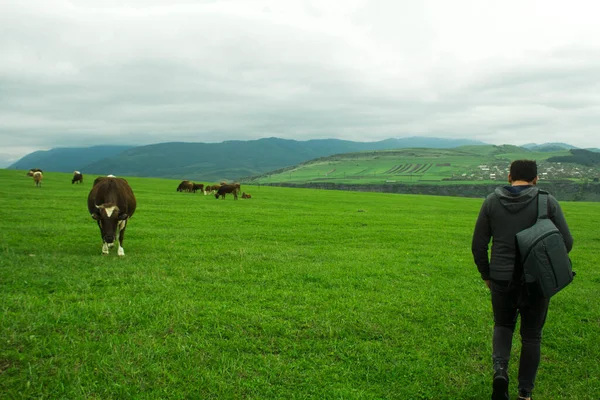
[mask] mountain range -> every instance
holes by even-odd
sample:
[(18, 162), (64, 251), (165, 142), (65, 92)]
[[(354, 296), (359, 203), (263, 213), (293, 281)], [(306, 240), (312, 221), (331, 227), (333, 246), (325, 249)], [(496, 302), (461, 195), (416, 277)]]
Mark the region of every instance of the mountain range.
[[(230, 180), (238, 180), (245, 177), (256, 176), (319, 158), (333, 155), (358, 152), (413, 148), (446, 149), (462, 146), (472, 146), (487, 145), (484, 142), (466, 139), (451, 139), (420, 137), (394, 138), (371, 142), (360, 142), (335, 139), (319, 139), (300, 141), (272, 137), (246, 141), (233, 140), (216, 143), (171, 142), (140, 146), (102, 146), (58, 148), (30, 153), (8, 167), (8, 169), (27, 170), (33, 168), (39, 168), (45, 171), (65, 172), (80, 171), (85, 174), (153, 177), (213, 181)], [(552, 152), (577, 149), (576, 147), (563, 143), (551, 143), (539, 144), (531, 143), (520, 147), (531, 151), (542, 152)]]
[(352, 152), (408, 148), (451, 148), (466, 145), (485, 145), (480, 141), (465, 139), (450, 139), (419, 137), (395, 138), (372, 142), (359, 142), (336, 139), (320, 139), (301, 141), (277, 138), (273, 137), (246, 141), (226, 141), (219, 143), (197, 143), (175, 142), (163, 143), (141, 146), (97, 146), (74, 148), (57, 148), (45, 151), (37, 151), (27, 155), (8, 167), (10, 169), (27, 170), (33, 168), (39, 168), (45, 171), (65, 172), (80, 171), (85, 174), (133, 176), (215, 181), (226, 180), (235, 180), (249, 176), (254, 176), (321, 157)]

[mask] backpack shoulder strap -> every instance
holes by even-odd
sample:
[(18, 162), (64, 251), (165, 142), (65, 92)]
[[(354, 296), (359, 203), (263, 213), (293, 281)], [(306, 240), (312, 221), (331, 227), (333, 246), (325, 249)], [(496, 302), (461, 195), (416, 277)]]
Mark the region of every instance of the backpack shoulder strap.
[(541, 190), (539, 190), (538, 195), (538, 219), (542, 219), (548, 217), (547, 209), (548, 211), (548, 192)]

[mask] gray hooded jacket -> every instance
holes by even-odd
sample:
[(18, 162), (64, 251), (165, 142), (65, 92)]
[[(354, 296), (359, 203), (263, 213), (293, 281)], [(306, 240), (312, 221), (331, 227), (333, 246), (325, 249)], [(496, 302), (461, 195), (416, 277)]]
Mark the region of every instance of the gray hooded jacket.
[[(533, 225), (537, 218), (537, 197), (539, 189), (534, 186), (511, 186), (498, 188), (485, 199), (478, 216), (472, 240), (472, 251), (475, 263), (483, 280), (506, 281), (511, 281), (514, 269), (516, 249), (515, 244), (515, 237), (516, 233)], [(559, 203), (553, 196), (548, 195), (548, 216), (557, 227), (563, 236), (568, 252), (573, 247), (573, 240)], [(488, 257), (488, 246), (492, 238), (491, 258)]]

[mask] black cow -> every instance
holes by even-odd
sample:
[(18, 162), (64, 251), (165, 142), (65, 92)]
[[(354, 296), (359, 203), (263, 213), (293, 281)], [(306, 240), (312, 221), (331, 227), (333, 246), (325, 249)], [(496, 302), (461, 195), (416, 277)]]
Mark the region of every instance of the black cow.
[(103, 243), (102, 250), (102, 254), (109, 254), (109, 248), (114, 246), (115, 240), (118, 246), (117, 255), (124, 256), (123, 242), (125, 229), (129, 218), (133, 216), (136, 208), (136, 199), (132, 190), (126, 180), (122, 178), (110, 177), (100, 177), (95, 180), (94, 185), (89, 194), (87, 203), (89, 211), (93, 219), (97, 221), (100, 230)]
[(74, 171), (74, 174), (72, 180), (72, 184), (73, 184), (77, 182), (79, 185), (79, 183), (83, 183), (83, 175), (79, 172), (81, 171)]

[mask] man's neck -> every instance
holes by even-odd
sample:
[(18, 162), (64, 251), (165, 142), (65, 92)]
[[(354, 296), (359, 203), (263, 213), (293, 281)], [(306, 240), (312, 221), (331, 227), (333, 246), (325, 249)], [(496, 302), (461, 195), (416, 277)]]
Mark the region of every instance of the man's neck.
[(533, 183), (532, 182), (528, 182), (523, 180), (516, 180), (518, 181), (513, 181), (511, 182), (511, 186), (524, 186), (533, 185)]

